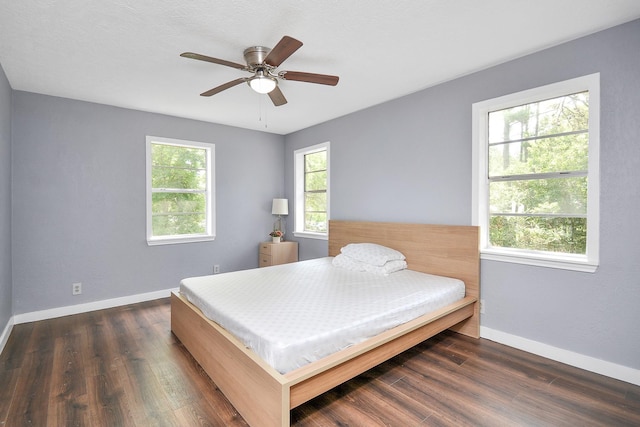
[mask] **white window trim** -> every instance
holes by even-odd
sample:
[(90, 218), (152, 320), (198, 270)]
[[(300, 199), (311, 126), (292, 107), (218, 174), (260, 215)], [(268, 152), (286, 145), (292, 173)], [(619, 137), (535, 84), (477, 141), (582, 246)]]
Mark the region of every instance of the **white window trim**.
[[(473, 182), (472, 197), (472, 224), (480, 226), (480, 243), (481, 259), (587, 272), (595, 272), (599, 264), (599, 229), (600, 175), (599, 170), (600, 140), (600, 74), (596, 73), (585, 76), (476, 103), (472, 107), (472, 143), (472, 178)], [(578, 92), (589, 90), (589, 140), (587, 218), (587, 246), (586, 255), (560, 254), (504, 248), (488, 247), (488, 183), (488, 125), (487, 121), (489, 112)]]
[(294, 236), (298, 237), (325, 240), (328, 240), (328, 233), (320, 233), (303, 231), (304, 227), (304, 155), (311, 154), (319, 151), (326, 150), (327, 154), (327, 221), (330, 217), (330, 142), (325, 142), (308, 147), (300, 149), (294, 151), (294, 168), (295, 180), (294, 185), (295, 199)]
[[(215, 205), (215, 144), (210, 144), (198, 142), (183, 140), (160, 137), (146, 136), (146, 221), (147, 243), (149, 246), (210, 241), (214, 240), (216, 236)], [(152, 158), (151, 143), (159, 143), (206, 149), (208, 170), (207, 176), (208, 178), (206, 195), (207, 211), (207, 232), (203, 234), (183, 236), (185, 235), (169, 236), (152, 236)]]

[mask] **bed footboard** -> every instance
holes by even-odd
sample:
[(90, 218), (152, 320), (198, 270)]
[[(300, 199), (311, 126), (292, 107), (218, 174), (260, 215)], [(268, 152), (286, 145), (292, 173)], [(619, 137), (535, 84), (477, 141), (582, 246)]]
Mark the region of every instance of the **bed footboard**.
[(198, 309), (177, 293), (171, 293), (171, 329), (176, 336), (248, 423), (253, 426), (289, 426), (289, 399), (290, 391), (282, 375), (245, 347), (234, 337), (214, 322), (205, 318)]
[(284, 375), (279, 373), (217, 324), (206, 318), (199, 309), (191, 304), (181, 295), (172, 292), (171, 299), (172, 318), (171, 327), (173, 332), (249, 424), (253, 426), (277, 427), (290, 426), (290, 410), (435, 335), (473, 316), (477, 300), (473, 297), (468, 297), (449, 306), (425, 315), (350, 347)]

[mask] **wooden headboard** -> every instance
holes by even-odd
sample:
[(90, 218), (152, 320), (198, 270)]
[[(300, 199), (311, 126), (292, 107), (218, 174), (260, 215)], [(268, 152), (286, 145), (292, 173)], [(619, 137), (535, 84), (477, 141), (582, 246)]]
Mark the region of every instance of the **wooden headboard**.
[(329, 256), (335, 256), (340, 253), (340, 248), (350, 243), (375, 243), (398, 250), (405, 255), (409, 269), (464, 280), (466, 288), (466, 295), (480, 299), (480, 285), (479, 228), (475, 226), (460, 226), (351, 221), (329, 220)]

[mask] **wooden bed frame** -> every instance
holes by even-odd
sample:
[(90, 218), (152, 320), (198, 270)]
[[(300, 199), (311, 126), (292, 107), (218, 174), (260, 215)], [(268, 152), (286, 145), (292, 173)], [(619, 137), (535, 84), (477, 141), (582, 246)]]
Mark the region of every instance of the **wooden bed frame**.
[(451, 305), (384, 332), (365, 341), (283, 375), (278, 372), (219, 325), (203, 316), (202, 312), (175, 291), (171, 297), (171, 328), (174, 333), (244, 418), (251, 426), (290, 426), (290, 410), (433, 336), (448, 328), (475, 338), (479, 338), (479, 275), (478, 228), (474, 226), (462, 226), (336, 221), (331, 220), (329, 226), (329, 255), (334, 256), (348, 243), (378, 243), (398, 250), (405, 254), (409, 269), (462, 279), (466, 286), (466, 298)]

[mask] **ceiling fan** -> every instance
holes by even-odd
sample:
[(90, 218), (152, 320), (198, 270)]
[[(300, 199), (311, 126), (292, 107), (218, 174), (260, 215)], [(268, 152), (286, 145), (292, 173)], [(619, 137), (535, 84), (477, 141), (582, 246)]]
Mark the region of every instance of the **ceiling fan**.
[(183, 57), (214, 63), (253, 73), (253, 77), (242, 77), (223, 84), (200, 94), (202, 96), (211, 96), (242, 83), (247, 82), (252, 89), (259, 93), (268, 95), (275, 106), (280, 106), (288, 103), (278, 85), (278, 79), (313, 83), (333, 86), (337, 85), (339, 78), (338, 76), (293, 71), (278, 71), (277, 68), (298, 49), (304, 44), (300, 41), (288, 36), (284, 36), (273, 49), (261, 46), (253, 46), (244, 50), (245, 65), (186, 51), (179, 56)]

